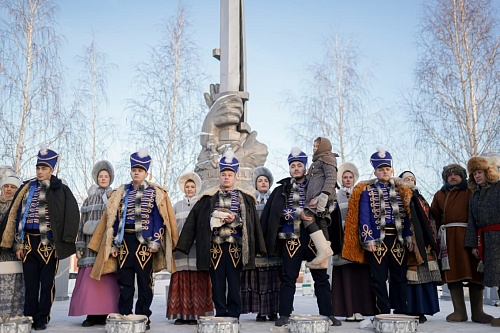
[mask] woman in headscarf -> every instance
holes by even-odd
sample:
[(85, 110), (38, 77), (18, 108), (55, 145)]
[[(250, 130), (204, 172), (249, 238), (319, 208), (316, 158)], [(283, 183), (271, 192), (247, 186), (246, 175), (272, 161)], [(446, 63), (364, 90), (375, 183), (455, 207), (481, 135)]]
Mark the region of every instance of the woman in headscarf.
[[(199, 316), (209, 316), (213, 315), (213, 309), (210, 277), (208, 271), (197, 271), (196, 264), (196, 244), (193, 244), (188, 255), (178, 252), (174, 253), (176, 272), (171, 275), (168, 297), (166, 318), (170, 320), (175, 319), (174, 325), (180, 325), (184, 324), (195, 325)], [(174, 209), (179, 235), (181, 232), (187, 217), (197, 201), (202, 185), (201, 178), (194, 172), (190, 172), (180, 176), (178, 183), (180, 188), (184, 195), (183, 199), (178, 202), (174, 205)]]
[[(12, 248), (0, 248), (0, 318), (4, 318), (18, 316), (22, 316), (24, 309), (24, 283), (22, 262), (16, 258), (16, 255)], [(10, 167), (0, 167), (0, 187), (1, 191), (0, 200), (0, 223), (4, 220), (11, 205), (14, 195), (23, 182), (15, 175), (14, 170)]]
[[(440, 311), (437, 289), (437, 284), (441, 283), (441, 275), (433, 246), (427, 244), (425, 247), (426, 259), (423, 264), (416, 266), (408, 266), (407, 280), (408, 302), (407, 314), (413, 315), (419, 317), (419, 322), (423, 323), (427, 321), (426, 315), (432, 315)], [(427, 230), (431, 232), (432, 241), (435, 245), (436, 238), (435, 225), (430, 214), (430, 206), (426, 200), (419, 192), (417, 188), (415, 187), (413, 191), (413, 197), (412, 204), (417, 204), (422, 209), (412, 211), (412, 222), (414, 226), (415, 237), (419, 237), (420, 233), (417, 231), (422, 229), (422, 235), (424, 239)], [(413, 172), (409, 171), (403, 171), (399, 176), (403, 181), (416, 186), (416, 178)], [(416, 222), (420, 223), (420, 229), (415, 224)], [(416, 212), (423, 212), (424, 216)]]
[[(370, 286), (370, 265), (355, 263), (342, 258), (340, 253), (337, 252), (333, 257), (332, 286), (332, 303), (334, 316), (346, 317), (346, 322), (358, 322), (364, 319), (364, 316), (371, 316), (375, 314), (375, 304), (372, 292)], [(345, 162), (339, 166), (338, 173), (340, 188), (337, 192), (337, 200), (342, 219), (342, 224), (335, 233), (334, 239), (339, 241), (339, 249), (342, 248), (345, 223), (351, 192), (359, 177), (359, 172), (357, 168), (354, 164)]]
[[(256, 258), (256, 269), (243, 271), (241, 275), (241, 284), (242, 314), (247, 313), (257, 313), (256, 321), (276, 321), (278, 318), (279, 295), (281, 268), (281, 260), (276, 257), (269, 258), (263, 257), (261, 258)], [(260, 218), (271, 192), (270, 189), (273, 184), (273, 177), (271, 171), (265, 167), (261, 166), (254, 169), (253, 174), (253, 182), (256, 190), (255, 197), (257, 201), (256, 207)]]
[(77, 264), (79, 268), (71, 300), (68, 316), (75, 316), (88, 315), (82, 324), (83, 327), (88, 327), (96, 325), (105, 325), (108, 313), (118, 313), (119, 286), (118, 286), (116, 273), (104, 274), (99, 281), (89, 277), (96, 259), (97, 253), (87, 247), (88, 244), (105, 210), (108, 199), (112, 191), (111, 185), (114, 179), (114, 170), (111, 164), (107, 161), (103, 160), (96, 163), (93, 168), (92, 173), (92, 177), (95, 183), (88, 189), (88, 196), (83, 203), (81, 209), (81, 217), (76, 244)]

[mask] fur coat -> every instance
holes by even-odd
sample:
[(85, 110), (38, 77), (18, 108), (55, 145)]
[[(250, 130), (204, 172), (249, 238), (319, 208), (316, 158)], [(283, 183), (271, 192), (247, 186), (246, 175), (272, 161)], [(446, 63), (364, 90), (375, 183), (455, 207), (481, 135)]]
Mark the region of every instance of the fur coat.
[[(363, 263), (367, 264), (369, 262), (366, 256), (360, 240), (359, 225), (359, 204), (362, 193), (378, 180), (376, 179), (371, 179), (371, 180), (358, 183), (353, 190), (349, 202), (347, 214), (345, 222), (344, 237), (344, 242), (342, 252), (342, 257), (352, 262)], [(414, 227), (411, 215), (411, 202), (413, 194), (412, 188), (406, 184), (400, 179), (396, 177), (395, 184), (397, 189), (401, 197), (407, 215), (410, 216), (412, 234), (414, 234)], [(409, 253), (408, 260), (408, 264), (419, 265), (424, 262), (423, 256), (420, 254), (419, 247), (414, 236), (411, 241), (414, 243), (414, 251)]]
[[(115, 191), (111, 195), (108, 201), (106, 209), (88, 245), (88, 248), (98, 252), (91, 274), (92, 279), (100, 280), (101, 275), (117, 271), (117, 259), (111, 255), (111, 250), (113, 243), (114, 235), (114, 231), (113, 227), (118, 214), (121, 210), (122, 200), (125, 190), (125, 185), (122, 185)], [(154, 254), (153, 261), (153, 271), (156, 272), (166, 268), (170, 273), (175, 272), (175, 264), (172, 252), (177, 243), (178, 237), (178, 231), (174, 212), (166, 189), (154, 183), (148, 182), (148, 185), (153, 187), (156, 192), (156, 204), (163, 219), (165, 228), (165, 232), (162, 241), (162, 249)]]

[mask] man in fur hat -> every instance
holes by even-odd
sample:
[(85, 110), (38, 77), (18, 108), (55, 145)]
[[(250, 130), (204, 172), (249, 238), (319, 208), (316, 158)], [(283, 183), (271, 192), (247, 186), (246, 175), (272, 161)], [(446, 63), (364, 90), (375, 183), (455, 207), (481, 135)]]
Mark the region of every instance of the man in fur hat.
[(435, 193), (431, 206), (431, 212), (435, 220), (440, 246), (440, 253), (438, 257), (441, 261), (441, 266), (443, 282), (447, 283), (451, 295), (454, 311), (445, 318), (449, 322), (460, 322), (468, 320), (464, 297), (464, 282), (469, 288), (469, 292), (471, 305), (472, 321), (482, 323), (489, 323), (493, 318), (483, 312), (483, 289), (477, 268), (479, 260), (474, 257), (471, 252), (464, 247), (465, 238), (469, 216), (469, 203), (472, 192), (467, 186), (467, 177), (466, 170), (458, 164), (450, 164), (443, 168), (442, 177), (444, 184), (440, 190)]
[[(304, 211), (306, 203), (306, 187), (307, 183), (306, 176), (307, 155), (298, 148), (293, 148), (288, 158), (290, 177), (278, 181), (279, 186), (274, 189), (268, 200), (261, 217), (261, 222), (266, 239), (266, 246), (269, 256), (282, 256), (283, 271), (281, 279), (279, 302), (279, 319), (275, 322), (276, 327), (288, 324), (293, 308), (296, 281), (298, 277), (302, 261), (315, 259), (316, 254), (311, 239), (301, 219), (301, 215)], [(315, 292), (320, 315), (327, 316), (330, 320), (330, 324), (334, 326), (340, 326), (341, 322), (333, 316), (329, 278), (326, 268), (310, 270), (315, 283)]]
[(9, 248), (13, 246), (19, 259), (23, 261), (23, 266), (25, 285), (25, 296), (24, 315), (33, 317), (35, 330), (45, 330), (50, 319), (50, 312), (55, 292), (55, 277), (59, 260), (64, 259), (75, 253), (75, 240), (78, 232), (79, 216), (78, 204), (71, 191), (60, 179), (53, 175), (59, 156), (55, 151), (42, 146), (37, 156), (36, 173), (36, 179), (25, 182), (17, 192), (8, 215), (8, 219), (2, 239), (1, 246)]
[[(371, 271), (371, 288), (375, 297), (376, 309), (380, 314), (389, 314), (393, 308), (395, 313), (405, 313), (407, 302), (407, 263), (409, 252), (413, 252), (414, 248), (410, 219), (410, 201), (413, 193), (411, 188), (403, 183), (399, 178), (393, 178), (392, 155), (388, 152), (380, 148), (370, 158), (376, 179), (359, 183), (353, 190), (349, 204), (345, 227), (344, 245), (342, 255), (346, 259), (359, 263), (369, 262)], [(386, 283), (390, 274), (388, 295)], [(416, 260), (422, 263), (422, 257)]]
[[(130, 156), (132, 182), (124, 185), (112, 193), (108, 201), (106, 210), (87, 248), (99, 253), (98, 254), (90, 277), (100, 280), (101, 275), (114, 271), (113, 262), (114, 257), (118, 262), (117, 273), (120, 292), (118, 307), (120, 314), (125, 315), (132, 314), (135, 289), (134, 282), (137, 277), (138, 297), (135, 307), (135, 314), (146, 315), (149, 319), (152, 313), (150, 308), (153, 298), (153, 272), (157, 272), (165, 268), (172, 273), (175, 269), (172, 252), (178, 237), (175, 215), (166, 189), (146, 180), (151, 162), (151, 158), (144, 148)], [(150, 322), (148, 318), (146, 329), (150, 329)]]
[(255, 268), (255, 256), (265, 254), (265, 246), (253, 195), (235, 187), (239, 163), (230, 149), (224, 155), (219, 163), (219, 186), (211, 188), (200, 194), (200, 198), (191, 211), (187, 218), (180, 236), (176, 249), (181, 252), (187, 254), (196, 240), (197, 270), (210, 270), (212, 286), (212, 296), (216, 311), (216, 316), (225, 316), (239, 318), (241, 311), (240, 284), (240, 271)]
[[(469, 218), (465, 241), (465, 247), (472, 249), (472, 253), (475, 258), (481, 260), (479, 270), (484, 273), (483, 278), (483, 285), (489, 287), (500, 287), (500, 184), (499, 180), (500, 176), (497, 166), (494, 160), (482, 156), (478, 156), (470, 159), (467, 164), (467, 168), (469, 173), (469, 187), (473, 192), (469, 205)], [(500, 318), (490, 320), (492, 326), (500, 326)]]

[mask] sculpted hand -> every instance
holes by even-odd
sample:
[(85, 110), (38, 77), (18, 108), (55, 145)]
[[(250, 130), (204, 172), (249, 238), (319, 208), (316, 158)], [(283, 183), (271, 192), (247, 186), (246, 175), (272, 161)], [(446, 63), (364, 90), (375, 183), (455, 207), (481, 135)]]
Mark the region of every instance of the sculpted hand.
[(209, 89), (210, 89), (210, 93), (204, 93), (204, 97), (206, 104), (209, 107), (207, 108), (211, 108), (216, 99), (215, 95), (219, 93), (220, 89), (220, 84), (216, 83), (218, 84), (210, 84)]

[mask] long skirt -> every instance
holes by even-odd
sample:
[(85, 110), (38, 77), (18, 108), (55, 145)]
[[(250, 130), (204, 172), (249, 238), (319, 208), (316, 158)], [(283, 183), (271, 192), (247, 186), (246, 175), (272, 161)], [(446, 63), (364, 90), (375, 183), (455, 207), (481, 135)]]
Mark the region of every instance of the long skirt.
[[(25, 291), (23, 273), (2, 274), (0, 271), (0, 317), (7, 317), (22, 316), (24, 311), (24, 297)], [(20, 265), (20, 269), (22, 272), (22, 266), (21, 262), (17, 260), (14, 253), (8, 249), (0, 249), (0, 262), (4, 262), (9, 264)]]
[(430, 283), (418, 284), (408, 284), (407, 288), (408, 292), (408, 306), (407, 313), (412, 314), (423, 314), (432, 315), (440, 311), (438, 295), (437, 287), (435, 283), (429, 282)]
[(280, 279), (282, 271), (282, 265), (278, 266), (258, 267), (254, 268), (256, 269), (243, 271), (241, 275), (241, 294), (242, 306), (241, 313), (258, 313), (259, 315), (266, 316), (277, 314), (279, 310), (279, 301)]
[(196, 320), (201, 316), (210, 316), (214, 314), (211, 287), (210, 277), (208, 271), (179, 271), (171, 274), (168, 296), (166, 317), (170, 320), (174, 319), (191, 320)]
[(105, 315), (118, 312), (119, 289), (117, 281), (117, 277), (115, 273), (102, 275), (99, 281), (91, 278), (90, 274), (92, 270), (91, 266), (87, 267), (80, 267), (78, 273), (73, 293), (71, 299), (68, 316), (96, 315)]
[(371, 290), (370, 281), (370, 266), (356, 263), (349, 264), (333, 267), (332, 280), (332, 288), (331, 288), (333, 312), (334, 316), (345, 317), (349, 317), (356, 313), (359, 313), (365, 316), (371, 316), (376, 313), (374, 297)]

